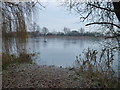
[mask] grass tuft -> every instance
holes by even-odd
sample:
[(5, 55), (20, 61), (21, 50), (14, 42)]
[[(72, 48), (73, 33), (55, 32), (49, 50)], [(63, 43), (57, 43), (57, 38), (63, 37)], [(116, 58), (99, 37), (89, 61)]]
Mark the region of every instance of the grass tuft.
[(30, 54), (23, 52), (18, 55), (11, 54), (7, 53), (2, 53), (2, 65), (3, 71), (5, 68), (6, 70), (8, 66), (15, 64), (28, 63), (30, 63), (31, 64), (33, 60), (32, 59), (33, 56), (34, 58), (35, 54)]
[(85, 54), (85, 58), (81, 58), (81, 54), (79, 57), (76, 57), (77, 61), (76, 59), (76, 65), (78, 65), (78, 69), (74, 72), (76, 72), (75, 76), (75, 80), (77, 80), (81, 82), (82, 82), (86, 89), (87, 88), (117, 88), (118, 86), (118, 77), (115, 77), (115, 72), (111, 66), (114, 59), (114, 54), (112, 50), (110, 49), (103, 49), (100, 53), (96, 50), (92, 50), (88, 49), (84, 54)]

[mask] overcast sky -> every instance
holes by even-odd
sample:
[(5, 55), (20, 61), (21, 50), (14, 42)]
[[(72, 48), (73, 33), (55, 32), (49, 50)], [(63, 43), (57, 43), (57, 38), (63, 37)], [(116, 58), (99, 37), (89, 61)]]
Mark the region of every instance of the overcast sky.
[(50, 30), (48, 31), (63, 31), (63, 28), (66, 27), (70, 28), (72, 30), (83, 28), (85, 28), (87, 31), (88, 27), (86, 29), (85, 24), (86, 23), (80, 22), (79, 17), (78, 15), (75, 15), (75, 13), (69, 13), (71, 12), (64, 7), (59, 5), (61, 4), (55, 0), (49, 1), (51, 0), (44, 0), (46, 1), (42, 2), (42, 5), (46, 6), (46, 8), (41, 10), (40, 9), (38, 13), (37, 11), (37, 14), (33, 17), (36, 19), (34, 19), (40, 27), (41, 28), (45, 26), (46, 27)]

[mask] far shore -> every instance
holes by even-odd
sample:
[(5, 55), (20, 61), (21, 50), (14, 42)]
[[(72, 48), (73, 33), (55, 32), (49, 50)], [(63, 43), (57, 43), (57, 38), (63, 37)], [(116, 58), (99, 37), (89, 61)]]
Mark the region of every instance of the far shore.
[(63, 38), (76, 39), (84, 39), (93, 38), (91, 39), (97, 38), (101, 38), (101, 39), (106, 37), (100, 36), (63, 36), (51, 35), (52, 36), (48, 35), (50, 36), (36, 36), (39, 37), (52, 38)]

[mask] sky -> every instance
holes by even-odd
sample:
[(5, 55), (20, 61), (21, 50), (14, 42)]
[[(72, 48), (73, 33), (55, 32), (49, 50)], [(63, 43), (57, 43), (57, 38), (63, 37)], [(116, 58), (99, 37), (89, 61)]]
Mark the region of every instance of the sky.
[(51, 0), (44, 0), (46, 1), (42, 2), (42, 5), (46, 6), (44, 10), (44, 7), (43, 9), (38, 11), (36, 15), (34, 16), (34, 20), (40, 27), (41, 28), (45, 26), (46, 27), (50, 30), (48, 31), (63, 31), (63, 28), (66, 27), (70, 28), (72, 30), (77, 30), (81, 28), (85, 28), (85, 23), (81, 22), (83, 23), (80, 23), (79, 16), (77, 15), (74, 14), (76, 13), (72, 13), (66, 8), (62, 6), (60, 6), (60, 3), (55, 0), (49, 1)]

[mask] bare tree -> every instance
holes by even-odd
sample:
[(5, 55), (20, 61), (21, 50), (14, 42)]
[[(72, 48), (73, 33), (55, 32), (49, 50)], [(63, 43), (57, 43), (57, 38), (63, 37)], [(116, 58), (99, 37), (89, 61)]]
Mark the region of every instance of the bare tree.
[(112, 34), (112, 36), (108, 38), (115, 38), (117, 40), (118, 44), (118, 48), (120, 48), (120, 42), (119, 38), (120, 34), (120, 8), (119, 10), (120, 6), (120, 2), (113, 2), (113, 0), (110, 1), (112, 2), (108, 1), (110, 2), (104, 1), (104, 0), (100, 2), (98, 1), (94, 2), (96, 1), (92, 2), (86, 1), (87, 2), (82, 2), (78, 0), (66, 0), (63, 5), (67, 6), (71, 12), (74, 11), (78, 14), (79, 14), (81, 22), (82, 21), (87, 21), (91, 22), (85, 25), (87, 26), (96, 24), (97, 25), (101, 25), (105, 27), (105, 28), (109, 28), (109, 29)]
[(14, 32), (18, 32), (18, 34), (16, 33), (17, 35), (15, 36), (19, 36), (22, 37), (26, 35), (26, 33), (29, 22), (32, 22), (28, 20), (29, 19), (31, 20), (32, 17), (31, 16), (35, 10), (34, 10), (36, 6), (36, 4), (38, 4), (43, 7), (45, 7), (41, 5), (39, 1), (38, 3), (38, 0), (33, 1), (35, 2), (29, 1), (31, 2), (2, 2), (2, 31), (3, 37), (7, 35), (9, 33)]
[(42, 29), (42, 33), (45, 35), (43, 36), (47, 35), (47, 34), (49, 31), (47, 27), (43, 27)]
[(83, 29), (85, 28), (80, 28), (79, 31), (79, 33), (83, 34), (85, 30)]
[(2, 28), (2, 33), (3, 41), (4, 45), (2, 46), (6, 52), (10, 52), (8, 51), (13, 48), (10, 47), (10, 42), (12, 41), (8, 41), (6, 40), (10, 40), (10, 36), (12, 37), (16, 36), (14, 37), (19, 37), (18, 39), (20, 40), (15, 39), (16, 41), (15, 40), (16, 49), (17, 49), (16, 51), (20, 52), (21, 49), (20, 48), (19, 50), (20, 46), (19, 42), (23, 41), (21, 42), (25, 41), (28, 35), (27, 30), (30, 21), (28, 20), (31, 20), (32, 17), (30, 16), (32, 15), (37, 3), (39, 2), (34, 1), (36, 2), (29, 1), (31, 2), (14, 2), (10, 1), (12, 2), (1, 2), (2, 4), (1, 8), (2, 12), (2, 20), (1, 24)]
[(66, 27), (65, 26), (63, 30), (65, 35), (69, 34), (70, 33), (70, 29)]

